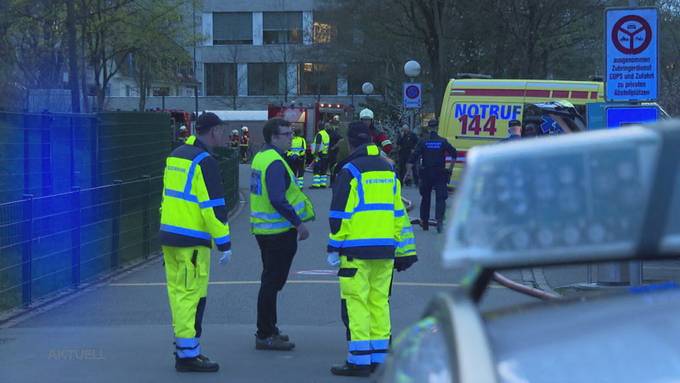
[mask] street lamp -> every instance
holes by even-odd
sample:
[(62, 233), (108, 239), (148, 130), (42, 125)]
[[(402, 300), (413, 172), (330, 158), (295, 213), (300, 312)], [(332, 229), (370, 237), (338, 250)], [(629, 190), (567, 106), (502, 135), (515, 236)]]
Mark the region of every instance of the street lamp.
[(374, 89), (374, 87), (372, 83), (370, 82), (366, 82), (362, 84), (362, 92), (367, 96), (373, 93)]
[(362, 92), (365, 96), (365, 100), (364, 102), (368, 105), (369, 96), (374, 92), (374, 85), (370, 82), (364, 82), (361, 88)]
[(404, 71), (405, 75), (411, 79), (411, 81), (413, 81), (415, 77), (419, 76), (421, 72), (421, 67), (419, 63), (414, 60), (410, 60), (405, 63), (404, 67)]
[[(411, 82), (414, 82), (416, 77), (420, 76), (421, 70), (421, 65), (417, 61), (413, 60), (408, 60), (404, 65), (404, 72)], [(409, 124), (411, 131), (415, 131), (415, 115), (416, 111), (412, 110), (409, 114)]]

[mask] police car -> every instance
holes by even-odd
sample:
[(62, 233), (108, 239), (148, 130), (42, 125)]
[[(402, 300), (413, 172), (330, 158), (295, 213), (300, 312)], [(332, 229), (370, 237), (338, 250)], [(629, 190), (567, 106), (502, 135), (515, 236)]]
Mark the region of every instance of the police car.
[(494, 272), (531, 266), (568, 265), (594, 262), (680, 259), (680, 162), (676, 153), (680, 143), (680, 121), (675, 120), (649, 128), (637, 127), (515, 142), (511, 144), (480, 147), (470, 151), (465, 175), (454, 205), (454, 211), (443, 255), (444, 266), (471, 270), (460, 287), (434, 297), (419, 322), (406, 329), (393, 343), (389, 358), (379, 374), (380, 382), (618, 382), (678, 382), (680, 377), (680, 289), (672, 281), (621, 289), (606, 293), (525, 304), (484, 312), (478, 307)]

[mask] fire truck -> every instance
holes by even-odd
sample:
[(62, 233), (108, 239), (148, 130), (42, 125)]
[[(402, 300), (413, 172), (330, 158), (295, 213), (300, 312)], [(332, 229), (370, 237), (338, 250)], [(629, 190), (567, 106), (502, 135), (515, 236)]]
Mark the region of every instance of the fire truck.
[(302, 129), (304, 137), (309, 141), (313, 139), (315, 134), (323, 127), (325, 123), (330, 122), (336, 115), (341, 123), (346, 122), (350, 120), (354, 109), (350, 106), (338, 103), (316, 102), (312, 108), (292, 105), (291, 106), (277, 105), (270, 104), (268, 107), (268, 118), (282, 118), (290, 122), (294, 129), (298, 128)]

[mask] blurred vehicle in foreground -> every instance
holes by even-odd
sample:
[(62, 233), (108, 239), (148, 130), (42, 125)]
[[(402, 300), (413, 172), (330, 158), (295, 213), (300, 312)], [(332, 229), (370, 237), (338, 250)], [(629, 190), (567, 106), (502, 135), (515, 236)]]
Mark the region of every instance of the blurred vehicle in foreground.
[(598, 294), (541, 301), (482, 312), (479, 303), (496, 272), (517, 268), (554, 265), (571, 265), (595, 262), (664, 260), (680, 258), (680, 164), (677, 153), (680, 143), (680, 121), (675, 120), (649, 127), (635, 127), (513, 142), (509, 144), (477, 147), (470, 151), (462, 184), (457, 194), (443, 258), (446, 267), (470, 270), (459, 287), (435, 297), (419, 322), (408, 328), (395, 340), (388, 359), (378, 376), (381, 382), (671, 382), (680, 378), (680, 289), (672, 281), (608, 291)]

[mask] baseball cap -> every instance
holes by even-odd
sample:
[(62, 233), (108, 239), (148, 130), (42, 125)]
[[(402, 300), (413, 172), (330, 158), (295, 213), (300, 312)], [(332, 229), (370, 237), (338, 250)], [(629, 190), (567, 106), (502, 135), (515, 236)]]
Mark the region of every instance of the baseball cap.
[(519, 126), (521, 127), (522, 124), (521, 123), (519, 120), (510, 120), (508, 123), (508, 127)]
[(211, 112), (202, 113), (198, 118), (196, 129), (200, 134), (206, 132), (213, 127), (222, 124), (223, 122), (217, 115)]

